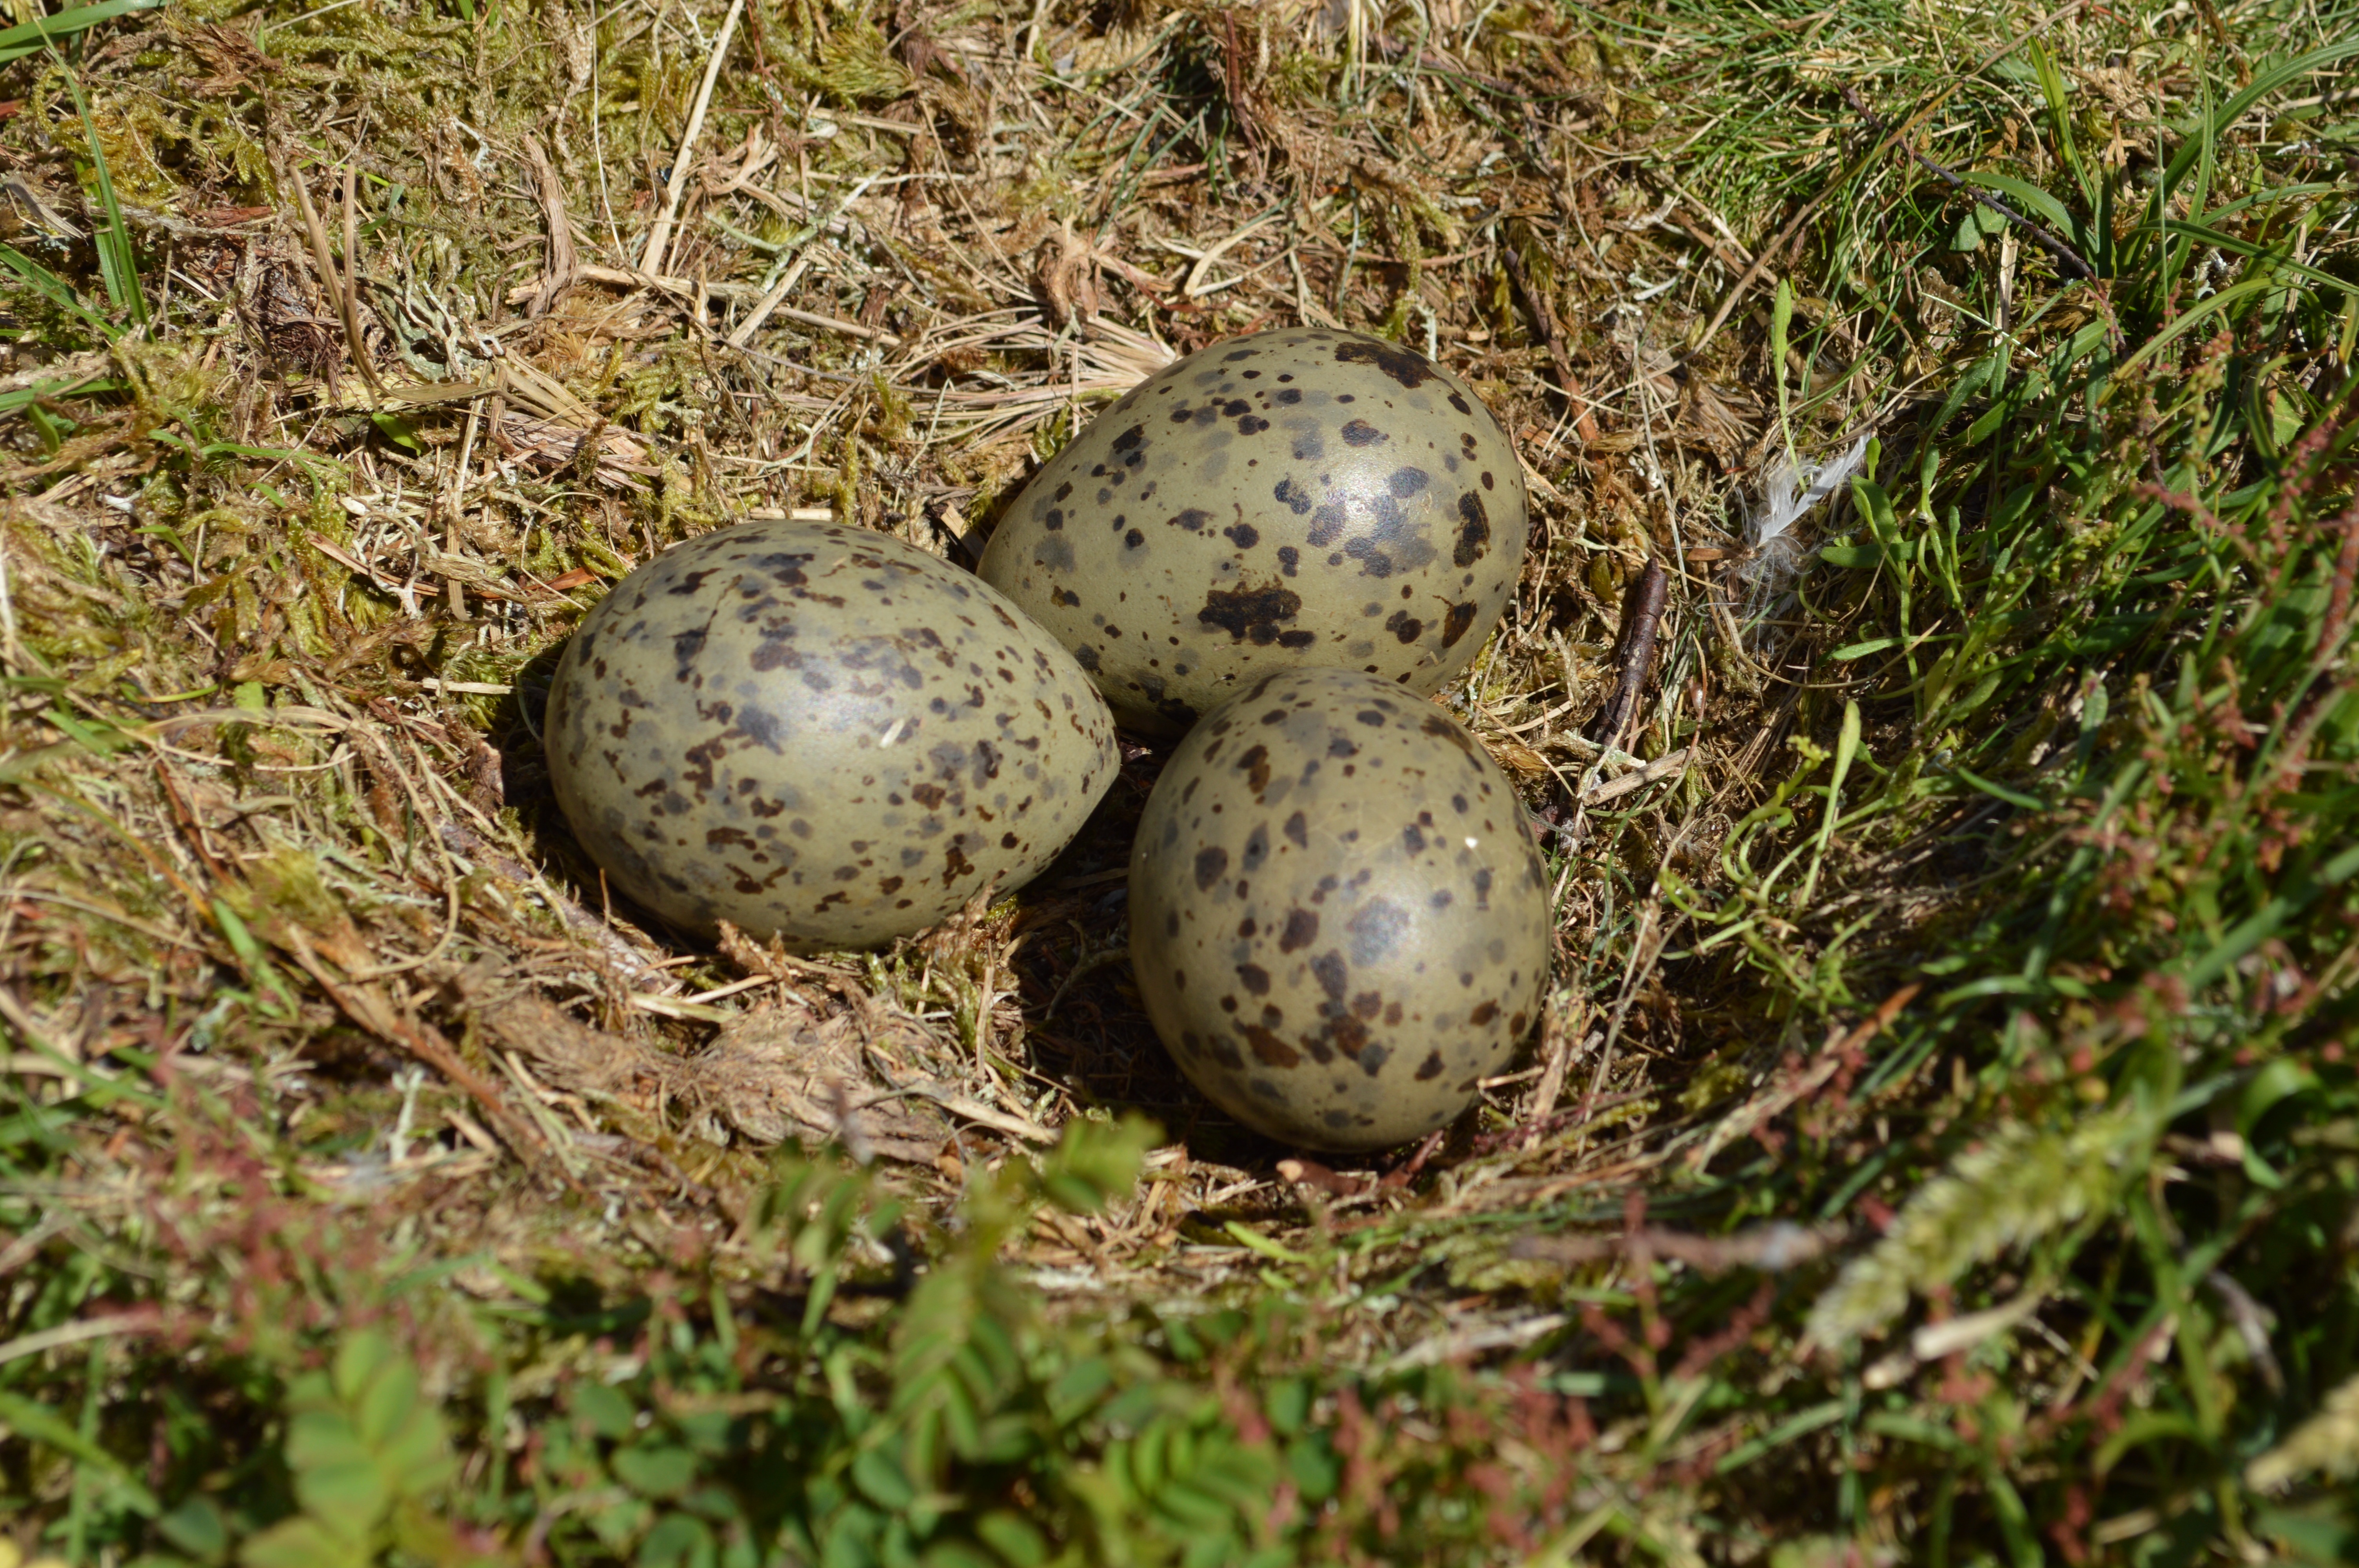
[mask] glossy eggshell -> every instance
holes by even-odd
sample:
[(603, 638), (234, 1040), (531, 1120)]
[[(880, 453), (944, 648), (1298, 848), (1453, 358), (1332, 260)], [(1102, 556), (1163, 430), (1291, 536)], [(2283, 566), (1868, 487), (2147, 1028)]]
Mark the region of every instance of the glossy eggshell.
[(618, 888), (670, 924), (708, 935), (721, 919), (804, 951), (865, 946), (936, 923), (995, 881), (1006, 892), (1034, 876), (1071, 840), (1111, 783), (1118, 762), (1109, 712), (1071, 655), (984, 583), (900, 541), (853, 527), (772, 521), (730, 527), (687, 542), (634, 571), (592, 611), (562, 656), (552, 687), (544, 737), (555, 795), (581, 842)]
[(1473, 1100), (1478, 1078), (1499, 1071), (1537, 1011), (1552, 950), (1549, 883), (1509, 781), (1465, 728), (1430, 703), (1360, 671), (1304, 671), (1266, 676), (1191, 730), (1159, 776), (1138, 827), (1130, 867), (1131, 950), (1136, 984), (1161, 1038), (1184, 1072), (1212, 1100), (1256, 1130), (1310, 1148), (1351, 1152), (1386, 1148), (1447, 1125)]
[(1526, 484), (1507, 436), (1466, 384), (1410, 349), (1350, 331), (1314, 328), (1268, 332), (1217, 343), (1160, 372), (1123, 397), (1048, 462), (1003, 515), (978, 571), (1074, 652), (1126, 726), (1150, 733), (1173, 733), (1270, 671), (1320, 665), (1360, 669), (1430, 695), (1470, 664), (1498, 621), (1519, 574), (1528, 531)]

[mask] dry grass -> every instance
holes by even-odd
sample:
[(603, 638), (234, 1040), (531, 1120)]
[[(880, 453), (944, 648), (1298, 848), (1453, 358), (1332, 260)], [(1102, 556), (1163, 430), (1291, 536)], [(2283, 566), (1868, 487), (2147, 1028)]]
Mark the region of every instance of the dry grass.
[[(25, 672), (73, 669), (60, 621), (97, 612), (121, 630), (60, 699), (114, 742), (105, 765), (70, 739), (10, 766), (45, 816), (76, 796), (85, 827), (16, 880), (104, 908), (145, 887), (150, 942), (180, 954), (187, 1011), (224, 961), (251, 983), (214, 1027), (293, 1065), (319, 1035), (355, 1031), (443, 1073), (462, 1035), (507, 1038), (527, 1059), (483, 1058), (456, 1097), (427, 1088), (408, 1163), (456, 1161), (495, 1190), (527, 1173), (644, 1197), (647, 1183), (758, 1180), (724, 1138), (652, 1131), (706, 1092), (647, 1064), (729, 1054), (729, 1022), (769, 1011), (886, 1036), (829, 1065), (857, 1104), (914, 1073), (957, 1087), (977, 1155), (1093, 1104), (1144, 1107), (1201, 1153), (1183, 1195), (1291, 1204), (1257, 1147), (1220, 1126), (1170, 1070), (1101, 952), (1150, 756), (1136, 757), (1102, 822), (1034, 889), (880, 960), (816, 966), (695, 950), (613, 908), (553, 815), (531, 733), (552, 650), (593, 593), (672, 538), (743, 516), (824, 508), (953, 557), (1093, 406), (1216, 337), (1302, 319), (1380, 328), (1448, 352), (1523, 439), (1542, 525), (1509, 626), (1452, 702), (1534, 788), (1580, 789), (1621, 585), (1653, 547), (1729, 543), (1724, 517), (1768, 430), (1736, 341), (1674, 379), (1671, 350), (1733, 278), (1712, 252), (1640, 211), (1625, 156), (1593, 141), (1603, 87), (1497, 36), (1549, 92), (1544, 118), (1460, 53), (1498, 28), (1405, 39), (1335, 37), (1323, 13), (1171, 14), (1120, 28), (1095, 17), (909, 14), (885, 56), (856, 15), (760, 17), (704, 114), (658, 276), (636, 269), (670, 139), (693, 110), (715, 18), (618, 12), (589, 49), (574, 17), (511, 16), (480, 26), (359, 7), (306, 21), (133, 23), (85, 70), (103, 104), (98, 124), (163, 300), (162, 324), (116, 356), (152, 393), (93, 459), (73, 449), (25, 467), (69, 476), (22, 497), (12, 580)], [(1487, 1092), (1498, 1127), (1645, 1090), (1681, 1056), (1668, 1006), (1625, 1007), (1600, 1053), (1586, 996), (1613, 991), (1615, 839), (1680, 838), (1692, 855), (1755, 799), (1759, 705), (1703, 674), (1708, 568), (1681, 572), (1671, 648), (1640, 754), (1686, 749), (1700, 694), (1713, 719), (1685, 769), (1614, 797), (1564, 892), (1570, 974), (1549, 1039), (1572, 1065), (1538, 1108), (1528, 1071)], [(143, 89), (151, 70), (211, 70), (196, 101), (267, 104), (263, 156), (324, 215), (315, 247), (298, 203), (223, 212), (255, 189), (218, 144)], [(1577, 1136), (1504, 1141), (1463, 1201), (1492, 1207), (1588, 1172), (1636, 1175), (1669, 1148), (1636, 1152), (1583, 1119)], [(478, 1000), (479, 974), (571, 1011), (640, 1072), (535, 1077), (533, 1037)], [(110, 1002), (103, 968), (45, 976), (27, 1023), (87, 1058), (170, 994)], [(456, 78), (421, 106), (403, 69), (340, 73), (337, 62), (398, 49), (439, 55)], [(1501, 259), (1511, 245), (1570, 347), (1571, 399)], [(357, 374), (341, 323), (341, 216), (355, 233), (353, 316), (383, 395)], [(1616, 268), (1558, 266), (1543, 236), (1595, 224)], [(1184, 111), (1226, 157), (1186, 165), (1167, 148)], [(1109, 1239), (1111, 1264), (1168, 1254), (1169, 1225)], [(59, 190), (65, 145), (27, 150), (27, 182)], [(917, 1191), (954, 1192), (958, 1158), (926, 1151)], [(1641, 303), (1623, 274), (1695, 280)], [(234, 910), (259, 946), (232, 946), (215, 909)], [(494, 1134), (499, 1156), (452, 1130), (445, 1109)]]

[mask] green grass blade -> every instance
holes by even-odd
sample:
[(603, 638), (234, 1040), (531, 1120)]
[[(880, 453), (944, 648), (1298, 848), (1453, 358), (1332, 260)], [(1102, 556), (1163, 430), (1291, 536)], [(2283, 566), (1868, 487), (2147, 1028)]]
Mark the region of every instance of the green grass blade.
[(0, 395), (0, 415), (15, 412), (47, 398), (122, 390), (123, 383), (107, 377), (94, 380), (59, 380), (19, 388)]
[(118, 310), (127, 310), (134, 323), (144, 328), (148, 319), (137, 275), (136, 256), (111, 178), (109, 168), (84, 96), (75, 76), (69, 71), (65, 81), (82, 123), (92, 157), (103, 222), (92, 238), (101, 265), (102, 278), (111, 301)]
[(57, 38), (77, 33), (106, 21), (159, 7), (163, 0), (102, 0), (97, 4), (73, 7), (0, 31), (0, 64), (42, 50)]
[(40, 264), (13, 247), (0, 243), (0, 265), (13, 271), (58, 307), (79, 318), (110, 340), (118, 335), (118, 329), (93, 311), (70, 286)]
[(2026, 45), (2026, 55), (2032, 66), (2048, 109), (2062, 160), (2081, 189), (2084, 201), (2093, 208), (2097, 200), (2097, 189), (2082, 159), (2072, 126), (2069, 94), (2061, 72), (2046, 49), (2035, 38)]
[[(2186, 237), (2246, 259), (2269, 254), (2276, 266), (2312, 283), (2359, 297), (2359, 284), (2279, 254), (2247, 240), (2242, 239), (2203, 223), (2167, 219), (2159, 227), (2159, 232), (2172, 238)], [(2153, 225), (2141, 225), (2137, 232), (2157, 232)]]
[(0, 1390), (0, 1418), (26, 1439), (62, 1453), (96, 1471), (120, 1490), (133, 1510), (151, 1519), (160, 1510), (153, 1494), (114, 1456), (49, 1406), (14, 1392)]
[(1806, 904), (1812, 896), (1841, 816), (1842, 793), (1849, 770), (1859, 751), (1862, 734), (1862, 717), (1857, 701), (1846, 701), (1828, 789), (1825, 813), (1813, 851), (1810, 867), (1797, 902)]
[(1962, 177), (1967, 184), (1989, 189), (2017, 201), (2028, 215), (2039, 218), (2060, 234), (2074, 235), (2081, 227), (2064, 204), (2044, 190), (2021, 179), (1991, 171), (1974, 171)]
[(2197, 306), (2174, 319), (2170, 325), (2150, 339), (2110, 373), (2123, 374), (2158, 355), (2162, 349), (2187, 333), (2208, 318), (2234, 307), (2252, 296), (2279, 286), (2279, 280), (2272, 274), (2239, 281), (2218, 293), (2203, 298)]

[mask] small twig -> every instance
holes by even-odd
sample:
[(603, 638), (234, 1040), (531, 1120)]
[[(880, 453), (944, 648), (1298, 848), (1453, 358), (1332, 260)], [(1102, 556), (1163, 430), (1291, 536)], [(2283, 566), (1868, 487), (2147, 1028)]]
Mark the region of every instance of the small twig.
[(862, 1125), (850, 1088), (841, 1077), (831, 1076), (828, 1081), (831, 1114), (834, 1117), (836, 1140), (856, 1165), (864, 1167), (875, 1162), (875, 1151)]
[(1448, 1129), (1438, 1129), (1427, 1136), (1406, 1162), (1381, 1178), (1378, 1184), (1381, 1188), (1406, 1187), (1423, 1168), (1443, 1143)]
[(1617, 650), (1617, 676), (1615, 688), (1593, 726), (1592, 738), (1609, 750), (1621, 744), (1624, 733), (1635, 715), (1645, 686), (1651, 673), (1659, 624), (1665, 610), (1669, 574), (1659, 560), (1650, 558), (1643, 574), (1625, 595)]
[[(693, 304), (699, 286), (695, 280), (647, 273), (638, 269), (613, 268), (595, 264), (582, 264), (576, 270), (577, 280), (620, 287), (652, 288)], [(904, 339), (886, 330), (784, 306), (772, 306), (770, 312), (809, 326), (875, 342), (890, 349), (903, 346)], [(706, 285), (710, 297), (724, 298), (754, 297), (754, 286)], [(508, 291), (508, 303), (521, 303), (531, 298), (541, 285), (527, 283)]]
[(1575, 430), (1584, 443), (1596, 442), (1600, 434), (1587, 400), (1572, 369), (1553, 309), (1532, 283), (1518, 247), (1511, 241), (1501, 245), (1501, 255), (1516, 288), (1522, 294), (1556, 373), (1560, 392), (1570, 413), (1573, 416)]
[(1850, 1058), (1887, 1028), (1922, 990), (1922, 983), (1910, 983), (1888, 996), (1869, 1017), (1839, 1036), (1832, 1030), (1813, 1063), (1796, 1076), (1723, 1118), (1703, 1142), (1691, 1149), (1687, 1158), (1690, 1169), (1702, 1170), (1727, 1143), (1750, 1135), (1799, 1101), (1814, 1094), (1833, 1078)]
[[(461, 526), (473, 450), (479, 425), (480, 405), (470, 404), (445, 521), (445, 550), (455, 558), (461, 543)], [(467, 613), (463, 584), (458, 577), (446, 574), (447, 605), (451, 619), (463, 621)]]
[(546, 274), (527, 306), (527, 317), (537, 319), (547, 314), (573, 282), (579, 265), (561, 182), (537, 137), (527, 132), (523, 138), (523, 146), (533, 169), (549, 233)]
[(365, 349), (353, 295), (341, 287), (323, 224), (310, 194), (300, 169), (290, 169), (288, 178), (296, 192), (319, 273), (321, 288), (339, 313), (355, 365), (375, 398), (382, 399), (384, 386)]
[(1008, 1136), (1040, 1144), (1055, 1143), (1060, 1133), (1027, 1119), (997, 1110), (968, 1097), (945, 1090), (936, 1084), (914, 1084), (900, 1091), (927, 1098), (954, 1115)]
[[(2040, 224), (2020, 213), (1989, 193), (1968, 183), (1965, 179), (1919, 149), (1911, 138), (1904, 136), (1897, 139), (1915, 160), (1956, 189), (2017, 226), (2062, 265), (2084, 280), (2095, 280), (2095, 271), (2071, 246)], [(1852, 87), (1843, 87), (1844, 100), (1875, 129), (1884, 129), (1887, 124)]]
[(812, 251), (807, 246), (795, 259), (769, 291), (766, 293), (745, 318), (724, 340), (728, 347), (741, 349), (746, 346), (774, 311), (778, 309), (788, 292), (800, 281), (811, 262)]
[(1537, 1148), (1552, 1119), (1569, 1072), (1603, 1036), (1593, 1032), (1577, 1046), (1571, 1043), (1580, 1035), (1579, 1028), (1567, 1024), (1567, 1007), (1553, 1001), (1543, 1011), (1541, 1055), (1544, 1063), (1542, 1076), (1524, 1117), (1525, 1130), (1520, 1151), (1528, 1153)]
[(115, 1336), (151, 1331), (158, 1325), (155, 1313), (144, 1310), (97, 1318), (71, 1320), (56, 1326), (16, 1338), (0, 1346), (0, 1365), (76, 1344)]
[(1785, 1220), (1745, 1228), (1723, 1238), (1701, 1236), (1650, 1227), (1621, 1235), (1537, 1236), (1519, 1238), (1509, 1247), (1510, 1257), (1571, 1264), (1599, 1260), (1628, 1252), (1681, 1262), (1711, 1274), (1739, 1267), (1777, 1273), (1812, 1261), (1842, 1243), (1849, 1234), (1847, 1227), (1826, 1226), (1807, 1228)]
[(364, 1030), (401, 1048), (469, 1096), (483, 1111), (494, 1130), (529, 1167), (549, 1163), (575, 1187), (581, 1184), (558, 1162), (543, 1131), (511, 1108), (495, 1086), (462, 1059), (447, 1039), (429, 1025), (400, 1014), (378, 988), (365, 983), (341, 983), (299, 935), (290, 948), (298, 961), (337, 1007)]
[(1343, 1199), (1358, 1195), (1368, 1190), (1372, 1184), (1365, 1177), (1341, 1174), (1318, 1161), (1303, 1158), (1290, 1158), (1278, 1161), (1275, 1167), (1280, 1176), (1289, 1182), (1311, 1187), (1332, 1198)]
[(1129, 959), (1128, 946), (1125, 944), (1085, 956), (1078, 960), (1053, 994), (1043, 1014), (1043, 1022), (1052, 1021), (1058, 1008), (1077, 981), (1088, 973)]
[(343, 268), (342, 286), (345, 299), (357, 300), (359, 287), (357, 269), (357, 162), (348, 161), (343, 171), (342, 195), (343, 227)]
[(2273, 1392), (2282, 1392), (2285, 1379), (2269, 1341), (2269, 1330), (2274, 1325), (2274, 1316), (2237, 1281), (2222, 1271), (2213, 1270), (2204, 1279), (2226, 1306), (2251, 1360)]
[(1678, 773), (1687, 765), (1693, 748), (1681, 748), (1654, 760), (1643, 767), (1615, 778), (1592, 784), (1580, 794), (1579, 800), (1583, 806), (1603, 804)]
[(689, 121), (665, 185), (665, 203), (649, 231), (641, 258), (642, 270), (658, 274), (665, 260), (680, 202), (690, 178), (691, 161), (715, 84), (744, 8), (744, 0), (733, 0), (712, 50)]

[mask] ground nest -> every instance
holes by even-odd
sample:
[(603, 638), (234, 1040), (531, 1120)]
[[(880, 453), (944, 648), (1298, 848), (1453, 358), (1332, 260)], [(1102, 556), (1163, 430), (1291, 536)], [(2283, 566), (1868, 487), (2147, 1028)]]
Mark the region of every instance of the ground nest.
[[(1814, 1560), (2344, 1551), (2359, 1523), (2285, 1487), (2346, 1470), (2288, 1446), (2358, 1358), (2349, 1070), (2354, 795), (2351, 168), (2345, 70), (2359, 16), (2262, 5), (2146, 10), (1373, 5), (485, 4), (105, 4), (0, 31), (0, 1015), (7, 1025), (0, 1491), (35, 1546), (84, 1561), (909, 1561)], [(1174, 359), (1228, 336), (1299, 323), (1371, 330), (1437, 357), (1477, 388), (1518, 448), (1534, 502), (1532, 546), (1499, 632), (1442, 702), (1509, 771), (1554, 879), (1556, 972), (1524, 1051), (1444, 1135), (1343, 1169), (1256, 1138), (1201, 1100), (1167, 1058), (1128, 979), (1125, 917), (1129, 837), (1168, 748), (1133, 741), (1097, 815), (1042, 877), (882, 952), (797, 957), (743, 932), (687, 941), (613, 894), (556, 812), (538, 736), (557, 651), (609, 585), (679, 540), (752, 518), (835, 518), (970, 565), (1023, 481), (1104, 406)], [(299, 1432), (397, 1376), (437, 1425), (340, 1538)], [(688, 1405), (817, 1437), (780, 1492), (684, 1425)], [(919, 1399), (949, 1322), (985, 1336), (958, 1416)], [(1166, 1416), (1207, 1454), (1188, 1503), (1133, 1447)], [(1061, 1433), (1016, 1458), (981, 1437), (996, 1411)], [(681, 1433), (677, 1482), (632, 1468), (649, 1424)]]

